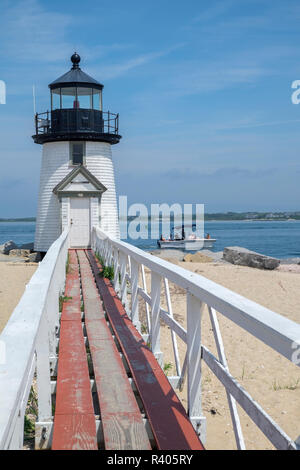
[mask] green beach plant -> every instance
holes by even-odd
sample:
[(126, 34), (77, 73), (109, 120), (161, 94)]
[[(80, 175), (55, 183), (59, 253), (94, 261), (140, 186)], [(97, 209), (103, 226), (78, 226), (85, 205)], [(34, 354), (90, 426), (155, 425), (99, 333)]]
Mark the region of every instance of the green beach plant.
[(63, 303), (68, 301), (72, 299), (72, 297), (71, 297), (60, 295), (59, 298), (59, 312), (62, 312)]
[(165, 363), (163, 367), (163, 370), (166, 376), (168, 376), (168, 373), (172, 370), (173, 364), (170, 362), (166, 363)]

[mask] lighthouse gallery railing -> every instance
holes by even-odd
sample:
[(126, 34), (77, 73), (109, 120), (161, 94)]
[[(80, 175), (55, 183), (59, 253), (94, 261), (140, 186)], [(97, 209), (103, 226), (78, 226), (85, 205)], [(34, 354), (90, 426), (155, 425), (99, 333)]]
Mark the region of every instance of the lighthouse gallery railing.
[[(177, 375), (169, 379), (174, 386), (182, 389), (187, 376), (187, 399), (189, 416), (203, 441), (205, 440), (205, 419), (202, 413), (201, 392), (201, 382), (202, 376), (201, 365), (203, 360), (225, 387), (236, 441), (238, 449), (244, 449), (245, 445), (236, 404), (240, 405), (252, 420), (277, 449), (299, 449), (298, 439), (296, 444), (245, 390), (230, 373), (227, 362), (217, 316), (218, 312), (291, 361), (295, 347), (300, 347), (300, 325), (213, 282), (204, 277), (149, 254), (129, 244), (112, 238), (99, 229), (93, 228), (92, 247), (101, 257), (105, 265), (114, 267), (114, 286), (133, 323), (141, 332), (141, 321), (139, 313), (139, 298), (145, 302), (145, 314), (146, 322), (143, 326), (144, 338), (161, 364), (163, 363), (160, 345), (161, 321), (170, 328)], [(169, 288), (169, 281), (184, 289), (186, 295), (187, 329), (174, 319)], [(201, 342), (201, 318), (205, 305), (207, 305), (218, 354), (216, 358)], [(181, 364), (177, 344), (177, 335), (186, 345), (185, 357)], [(151, 288), (147, 291), (145, 268), (149, 271), (151, 279)], [(164, 293), (166, 299), (167, 311), (161, 307), (161, 297)]]

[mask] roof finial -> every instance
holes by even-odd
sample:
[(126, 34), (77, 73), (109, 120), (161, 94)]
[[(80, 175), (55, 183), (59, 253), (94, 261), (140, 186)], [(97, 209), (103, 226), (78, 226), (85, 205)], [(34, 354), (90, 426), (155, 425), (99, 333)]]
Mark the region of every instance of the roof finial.
[(81, 59), (79, 55), (78, 55), (76, 51), (71, 57), (71, 60), (73, 64), (72, 69), (78, 69), (80, 68), (79, 65)]

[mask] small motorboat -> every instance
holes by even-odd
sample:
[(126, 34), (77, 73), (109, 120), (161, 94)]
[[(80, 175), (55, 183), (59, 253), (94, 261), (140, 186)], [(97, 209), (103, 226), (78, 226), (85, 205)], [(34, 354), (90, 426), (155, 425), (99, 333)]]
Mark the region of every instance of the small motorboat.
[(216, 239), (212, 238), (207, 234), (206, 238), (200, 237), (192, 230), (196, 228), (196, 224), (192, 224), (188, 225), (184, 225), (173, 227), (171, 231), (171, 235), (169, 239), (167, 239), (162, 236), (157, 242), (159, 248), (164, 249), (169, 248), (176, 249), (180, 249), (190, 251), (198, 251), (205, 248), (213, 248)]

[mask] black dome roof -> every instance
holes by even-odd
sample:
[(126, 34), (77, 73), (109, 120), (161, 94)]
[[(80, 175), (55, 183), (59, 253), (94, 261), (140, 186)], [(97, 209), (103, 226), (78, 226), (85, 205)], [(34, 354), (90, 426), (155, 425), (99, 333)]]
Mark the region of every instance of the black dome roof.
[(48, 85), (50, 89), (59, 87), (74, 86), (79, 85), (86, 86), (92, 86), (95, 88), (102, 89), (103, 85), (91, 77), (80, 69), (79, 64), (80, 60), (80, 56), (75, 52), (71, 58), (73, 65), (70, 71), (69, 71)]

